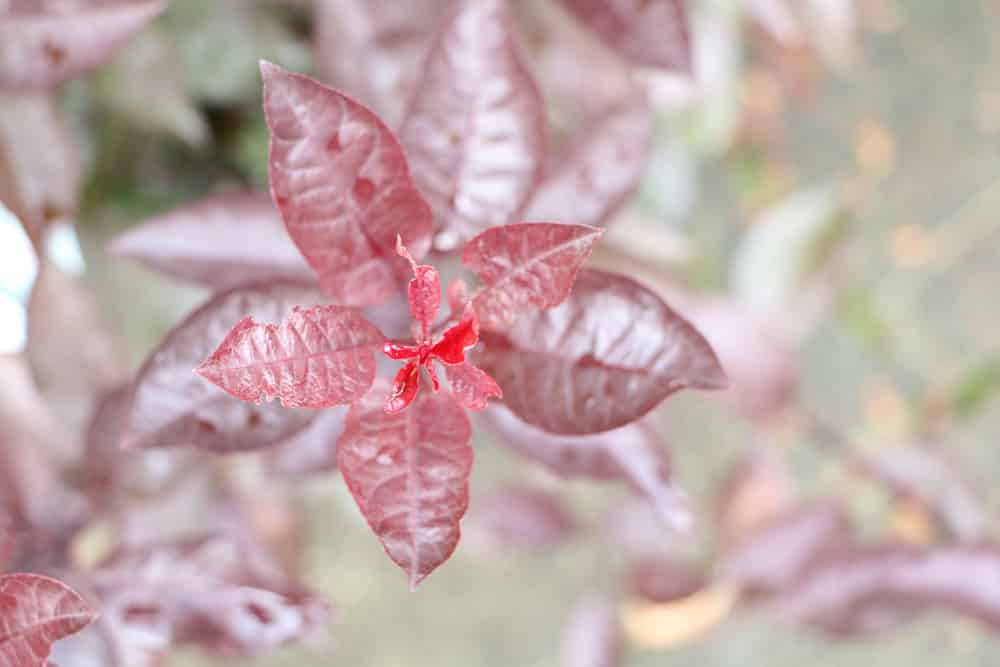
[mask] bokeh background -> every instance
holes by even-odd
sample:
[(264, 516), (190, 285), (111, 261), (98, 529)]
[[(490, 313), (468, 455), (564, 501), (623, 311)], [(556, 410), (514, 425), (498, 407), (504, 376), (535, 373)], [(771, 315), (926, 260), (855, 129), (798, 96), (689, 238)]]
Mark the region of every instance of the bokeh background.
[[(593, 265), (614, 267), (667, 291), (680, 282), (690, 290), (772, 308), (769, 315), (797, 335), (776, 360), (761, 358), (741, 338), (751, 327), (738, 317), (721, 326), (746, 374), (787, 373), (799, 378), (799, 389), (778, 414), (762, 420), (713, 395), (689, 393), (669, 399), (652, 418), (672, 449), (675, 479), (688, 495), (697, 520), (691, 535), (669, 537), (675, 557), (708, 568), (719, 547), (719, 498), (724, 480), (749, 451), (764, 451), (783, 466), (781, 479), (762, 482), (764, 497), (793, 485), (801, 498), (836, 497), (845, 502), (860, 533), (926, 544), (937, 535), (929, 510), (850, 472), (845, 452), (868, 454), (893, 448), (932, 449), (960, 471), (988, 519), (982, 535), (996, 537), (999, 496), (991, 482), (1000, 471), (1000, 412), (991, 396), (1000, 385), (997, 262), (1000, 258), (1000, 6), (990, 0), (789, 0), (790, 14), (782, 15), (780, 2), (694, 1), (695, 82), (664, 74), (642, 74), (657, 109), (655, 148), (640, 190), (593, 257)], [(940, 612), (875, 637), (836, 639), (778, 622), (760, 610), (735, 604), (727, 588), (713, 583), (684, 599), (665, 604), (658, 622), (627, 591), (617, 512), (631, 501), (626, 488), (558, 479), (504, 448), (479, 429), (467, 536), (452, 559), (411, 595), (335, 476), (302, 484), (302, 577), (333, 600), (339, 610), (330, 645), (292, 647), (245, 665), (455, 666), (538, 667), (561, 664), (566, 624), (577, 602), (596, 591), (614, 594), (628, 649), (621, 663), (631, 667), (681, 665), (989, 665), (1000, 659), (1000, 643), (978, 622)], [(79, 280), (116, 338), (114, 356), (133, 369), (171, 326), (208, 294), (181, 286), (104, 252), (107, 238), (153, 215), (221, 188), (266, 185), (266, 129), (260, 106), (258, 59), (267, 58), (294, 70), (318, 73), (310, 4), (257, 0), (177, 0), (108, 65), (62, 88), (57, 100), (82, 151), (83, 193), (77, 220), (49, 238), (50, 259)], [(553, 492), (573, 510), (575, 533), (539, 549), (502, 548), (477, 535), (477, 516), (487, 509), (491, 493), (514, 483)], [(23, 349), (32, 266), (11, 214), (0, 213), (0, 338), (8, 354)], [(245, 664), (232, 658), (216, 663), (192, 651), (171, 656), (168, 665)], [(542, 0), (521, 0), (518, 11), (531, 13)], [(527, 38), (529, 63), (541, 63)]]

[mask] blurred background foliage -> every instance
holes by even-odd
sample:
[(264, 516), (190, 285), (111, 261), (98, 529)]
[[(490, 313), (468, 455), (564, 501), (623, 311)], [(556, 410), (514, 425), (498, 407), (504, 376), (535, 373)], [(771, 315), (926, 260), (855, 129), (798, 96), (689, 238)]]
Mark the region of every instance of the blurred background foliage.
[[(990, 0), (945, 3), (922, 0), (829, 0), (827, 22), (802, 22), (797, 32), (752, 12), (771, 3), (704, 0), (694, 3), (697, 96), (664, 75), (647, 75), (658, 111), (655, 149), (639, 194), (594, 260), (658, 285), (681, 279), (690, 286), (776, 306), (784, 323), (803, 328), (800, 399), (774, 419), (749, 421), (712, 396), (687, 394), (669, 400), (654, 416), (672, 446), (675, 475), (700, 519), (691, 535), (673, 539), (676, 555), (697, 564), (714, 552), (714, 507), (726, 475), (751, 447), (763, 448), (788, 466), (791, 484), (803, 498), (831, 495), (844, 499), (864, 536), (891, 535), (919, 543), (934, 539), (927, 508), (905, 504), (849, 471), (843, 451), (876, 452), (899, 445), (943, 450), (981, 493), (989, 516), (1000, 516), (1000, 495), (989, 482), (1000, 466), (994, 435), (1000, 431), (1000, 335), (996, 296), (1000, 194), (997, 164), (1000, 130), (1000, 6)], [(86, 180), (78, 228), (91, 283), (105, 314), (123, 333), (131, 361), (139, 361), (179, 317), (206, 295), (104, 255), (101, 244), (111, 235), (149, 216), (223, 187), (266, 186), (267, 133), (260, 107), (258, 58), (315, 74), (308, 4), (259, 0), (173, 0), (167, 12), (133, 40), (112, 63), (64, 88), (61, 101), (82, 144)], [(575, 508), (581, 532), (557, 546), (527, 553), (478, 547), (474, 538), (461, 543), (455, 559), (411, 595), (336, 479), (308, 482), (304, 578), (338, 604), (335, 647), (294, 647), (254, 665), (542, 666), (558, 664), (563, 626), (577, 600), (593, 589), (616, 590), (623, 565), (607, 514), (628, 492), (593, 483), (560, 481), (499, 447), (479, 430), (471, 516), (490, 491), (515, 482), (557, 491)], [(972, 621), (937, 614), (875, 639), (834, 641), (735, 607), (727, 590), (712, 586), (676, 603), (660, 618), (629, 602), (620, 609), (631, 649), (625, 665), (800, 665), (994, 664), (1000, 645)], [(193, 653), (170, 658), (173, 666), (207, 664)], [(998, 537), (993, 518), (985, 534)]]

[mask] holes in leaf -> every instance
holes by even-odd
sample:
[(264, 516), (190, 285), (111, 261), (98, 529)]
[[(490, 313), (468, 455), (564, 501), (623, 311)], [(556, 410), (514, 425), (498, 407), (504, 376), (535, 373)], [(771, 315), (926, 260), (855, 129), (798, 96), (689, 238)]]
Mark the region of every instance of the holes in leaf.
[(340, 140), (339, 132), (335, 132), (328, 140), (326, 146), (327, 151), (334, 153), (338, 153), (344, 148)]
[(46, 59), (54, 66), (60, 66), (66, 61), (66, 51), (61, 47), (50, 42), (46, 42), (43, 48)]
[(154, 603), (134, 603), (127, 606), (122, 612), (121, 617), (123, 622), (127, 624), (152, 626), (157, 622), (161, 613), (161, 607)]
[(366, 178), (359, 178), (355, 180), (352, 190), (353, 196), (356, 202), (362, 205), (368, 204), (374, 196), (375, 190), (375, 186), (373, 182)]
[(262, 418), (259, 412), (254, 410), (250, 410), (246, 417), (246, 427), (252, 429), (258, 427), (262, 422)]
[(217, 433), (218, 429), (214, 424), (206, 420), (202, 419), (196, 419), (196, 426), (199, 432), (203, 434), (209, 435)]
[(274, 622), (274, 616), (269, 610), (259, 603), (253, 602), (244, 603), (244, 609), (247, 613), (258, 621), (262, 625), (268, 625)]

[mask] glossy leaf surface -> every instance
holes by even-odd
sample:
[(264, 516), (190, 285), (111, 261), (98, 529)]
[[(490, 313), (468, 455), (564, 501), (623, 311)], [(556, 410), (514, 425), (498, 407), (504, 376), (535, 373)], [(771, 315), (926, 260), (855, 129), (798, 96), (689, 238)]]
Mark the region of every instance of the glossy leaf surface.
[(634, 93), (578, 132), (562, 155), (553, 159), (546, 169), (545, 175), (523, 217), (531, 221), (551, 220), (598, 227), (606, 224), (626, 203), (638, 186), (646, 166), (653, 141), (653, 113), (645, 96)]
[(6, 11), (0, 5), (0, 88), (15, 89), (47, 89), (94, 68), (109, 60), (127, 40), (164, 9), (166, 3), (162, 0), (121, 0), (113, 2), (84, 2), (58, 3), (41, 0), (17, 0)]
[(316, 289), (287, 284), (237, 288), (215, 296), (178, 325), (150, 355), (136, 377), (124, 438), (127, 444), (144, 447), (186, 445), (222, 452), (266, 447), (298, 431), (316, 415), (312, 412), (289, 410), (274, 404), (254, 406), (233, 398), (192, 371), (242, 318), (249, 316), (261, 321), (277, 322), (288, 315), (296, 304), (317, 302), (320, 297)]
[(685, 0), (561, 0), (564, 6), (603, 40), (606, 44), (632, 63), (643, 66), (691, 72), (691, 39)]
[(545, 140), (545, 116), (541, 96), (516, 47), (512, 20), (507, 3), (502, 0), (462, 0), (456, 4), (433, 45), (400, 132), (417, 183), (435, 211), (435, 248), (450, 252), (486, 228), (515, 221), (537, 183), (542, 165)]
[(449, 365), (445, 367), (447, 377), (455, 400), (464, 408), (472, 410), (482, 410), (486, 408), (489, 397), (502, 398), (502, 390), (493, 378), (477, 367), (469, 363), (462, 363), (455, 365)]
[(152, 218), (116, 237), (109, 246), (112, 253), (136, 260), (170, 277), (222, 290), (243, 283), (280, 279), (308, 282), (316, 279), (316, 274), (306, 263), (292, 242), (267, 193), (247, 191), (211, 196)]
[(341, 474), (369, 525), (381, 541), (387, 554), (408, 575), (411, 591), (427, 576), (450, 557), (458, 542), (460, 533), (459, 522), (468, 507), (469, 493), (468, 483), (473, 459), (470, 443), (471, 427), (465, 412), (447, 393), (421, 392), (407, 410), (393, 414), (384, 413), (382, 402), (387, 390), (383, 383), (377, 383), (372, 391), (349, 411), (345, 430), (338, 444), (338, 461)]
[(42, 667), (46, 665), (53, 642), (78, 632), (94, 620), (97, 614), (76, 592), (61, 582), (48, 577), (31, 574), (7, 574), (0, 577), (0, 662), (11, 667)]
[(485, 286), (472, 299), (472, 304), (483, 327), (502, 327), (511, 323), (525, 310), (551, 308), (563, 302), (569, 295), (579, 271), (602, 232), (598, 229), (581, 225), (546, 223), (521, 223), (492, 228), (473, 238), (463, 252), (463, 264), (477, 274)]
[(686, 388), (717, 389), (726, 386), (726, 378), (713, 351), (699, 332), (650, 290), (624, 276), (592, 270), (580, 271), (571, 296), (557, 308), (523, 315), (505, 333), (483, 333), (484, 349), (477, 364), (493, 376), (504, 391), (506, 405), (524, 421), (556, 434), (585, 434), (611, 430), (638, 419), (675, 391)]
[(393, 266), (399, 261), (395, 254), (396, 236), (400, 236), (418, 260), (429, 248), (432, 212), (412, 183), (405, 158), (397, 139), (374, 113), (344, 95), (309, 78), (265, 62), (261, 66), (264, 83), (264, 106), (271, 135), (269, 171), (272, 196), (293, 241), (319, 276), (321, 286), (336, 302), (359, 306), (382, 301), (397, 288)]

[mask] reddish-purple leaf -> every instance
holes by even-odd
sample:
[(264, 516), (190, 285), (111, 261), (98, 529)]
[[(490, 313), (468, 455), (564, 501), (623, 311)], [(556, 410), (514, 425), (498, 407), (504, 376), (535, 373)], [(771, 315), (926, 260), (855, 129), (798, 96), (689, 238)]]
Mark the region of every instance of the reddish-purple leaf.
[(24, 563), (33, 569), (48, 565), (55, 566), (69, 540), (86, 520), (89, 507), (84, 497), (63, 479), (63, 472), (56, 463), (55, 453), (65, 454), (63, 439), (68, 436), (30, 382), (29, 370), (19, 357), (0, 355), (0, 515), (7, 519), (18, 537), (18, 563)]
[(94, 620), (97, 615), (81, 596), (62, 582), (43, 576), (19, 573), (0, 576), (0, 662), (11, 667), (42, 667), (46, 664), (53, 642), (78, 632)]
[(211, 356), (195, 370), (198, 374), (214, 383), (236, 398), (253, 403), (277, 399), (286, 407), (320, 408), (352, 403), (367, 392), (375, 378), (375, 354), (386, 339), (361, 313), (347, 307), (326, 305), (306, 309), (296, 306), (288, 316), (278, 324), (262, 323), (247, 316), (234, 327)]
[(612, 602), (602, 595), (590, 594), (579, 602), (572, 611), (563, 634), (561, 666), (566, 667), (616, 667), (620, 664), (623, 642), (616, 612)]
[(726, 554), (720, 566), (721, 574), (739, 583), (751, 593), (774, 593), (785, 589), (814, 562), (827, 552), (838, 548), (850, 540), (850, 529), (845, 512), (839, 505), (828, 503), (817, 503), (775, 518)]
[(691, 566), (666, 558), (657, 558), (647, 557), (634, 564), (630, 574), (631, 585), (633, 594), (647, 601), (655, 603), (668, 603), (691, 596), (704, 588), (707, 583), (706, 577)]
[(558, 475), (568, 477), (585, 477), (602, 480), (623, 480), (649, 501), (663, 520), (679, 530), (685, 530), (690, 526), (691, 518), (683, 492), (671, 482), (668, 451), (656, 433), (645, 423), (634, 423), (618, 429), (588, 436), (561, 436), (546, 432), (525, 423), (503, 406), (495, 404), (487, 410), (485, 423), (497, 433), (503, 443), (523, 455), (544, 465)]
[(472, 410), (482, 410), (486, 408), (490, 397), (502, 398), (502, 390), (493, 378), (477, 367), (469, 363), (463, 363), (455, 365), (448, 365), (444, 368), (453, 394), (456, 400), (462, 407)]
[(296, 304), (315, 302), (320, 298), (317, 290), (302, 286), (276, 283), (271, 285), (239, 288), (218, 294), (179, 324), (151, 354), (137, 375), (123, 442), (132, 446), (149, 447), (187, 445), (219, 452), (255, 449), (269, 446), (300, 430), (315, 416), (315, 412), (285, 409), (276, 404), (254, 406), (235, 399), (191, 371), (208, 356), (216, 345), (241, 318), (249, 316), (262, 321), (279, 321), (289, 313)]
[(836, 634), (867, 634), (895, 627), (919, 611), (943, 609), (973, 617), (994, 630), (1000, 629), (1000, 555), (994, 544), (961, 544), (923, 550), (908, 545), (886, 544), (850, 547), (832, 554), (811, 566), (798, 580), (797, 584), (777, 598), (775, 605), (777, 611), (786, 618), (810, 624)]
[(452, 251), (484, 229), (513, 222), (519, 216), (539, 178), (545, 142), (545, 115), (541, 95), (516, 48), (512, 16), (505, 0), (459, 0), (432, 47), (400, 132), (418, 184), (434, 209), (437, 250)]
[(65, 272), (51, 262), (43, 260), (28, 303), (28, 334), (26, 352), (36, 381), (53, 408), (66, 424), (77, 431), (84, 425), (91, 409), (94, 394), (113, 388), (127, 377), (127, 367), (114, 337), (102, 314), (97, 301), (80, 279)]
[(306, 282), (315, 280), (316, 276), (289, 238), (280, 217), (267, 193), (247, 191), (211, 196), (152, 218), (116, 237), (109, 245), (111, 253), (140, 261), (152, 269), (174, 278), (220, 289), (254, 281), (285, 279)]
[(73, 137), (58, 115), (50, 97), (43, 95), (0, 95), (0, 201), (13, 212), (37, 239), (46, 223), (74, 214), (77, 208), (81, 166), (77, 148)]
[(501, 328), (511, 323), (525, 310), (551, 308), (563, 302), (569, 295), (577, 275), (602, 233), (599, 229), (582, 225), (547, 223), (522, 223), (501, 226), (486, 230), (471, 240), (463, 252), (463, 264), (476, 273), (484, 284), (484, 288), (472, 297), (472, 304), (483, 327)]
[(523, 217), (529, 220), (552, 220), (592, 226), (603, 226), (625, 205), (638, 186), (646, 166), (653, 141), (653, 114), (646, 97), (636, 92), (576, 134), (564, 154), (552, 160), (541, 183)]
[(600, 37), (609, 46), (635, 65), (675, 70), (687, 73), (691, 71), (691, 49), (690, 30), (685, 0), (562, 0), (562, 4), (584, 24)]
[(121, 446), (124, 427), (131, 405), (131, 385), (124, 385), (101, 396), (96, 405), (86, 431), (86, 452), (83, 458), (83, 486), (92, 498), (96, 499), (104, 509), (121, 510), (125, 497), (131, 503), (137, 495), (161, 500), (163, 491), (181, 476), (187, 474), (194, 463), (194, 451), (177, 449), (122, 451)]
[(486, 549), (497, 547), (530, 550), (551, 549), (567, 540), (576, 530), (575, 520), (569, 510), (553, 494), (539, 490), (512, 487), (497, 490), (475, 503), (468, 519), (470, 529)]
[(393, 133), (369, 110), (344, 95), (305, 76), (288, 72), (268, 62), (261, 62), (264, 85), (264, 106), (271, 135), (269, 170), (272, 196), (293, 241), (319, 276), (321, 287), (338, 303), (361, 306), (380, 301), (397, 289), (393, 266), (399, 261), (394, 252), (399, 236), (418, 260), (429, 248), (432, 218), (430, 208), (412, 183), (403, 151)]
[(230, 655), (256, 655), (320, 631), (331, 615), (329, 605), (317, 597), (302, 590), (285, 575), (280, 565), (260, 545), (226, 537), (210, 537), (119, 549), (91, 575), (91, 583), (102, 602), (102, 619), (115, 639), (126, 643), (141, 631), (149, 641), (159, 639), (164, 649), (168, 643), (193, 644)]
[(347, 407), (335, 407), (323, 410), (308, 426), (279, 444), (268, 453), (265, 460), (268, 469), (278, 476), (291, 479), (297, 479), (337, 471), (336, 452), (337, 442), (343, 432)]
[(440, 277), (437, 270), (433, 266), (417, 264), (399, 238), (397, 238), (397, 253), (409, 262), (414, 275), (408, 285), (408, 297), (413, 318), (419, 326), (420, 335), (419, 342), (425, 342), (429, 337), (431, 328), (434, 322), (441, 303), (441, 292)]
[(583, 269), (569, 298), (556, 308), (523, 315), (504, 333), (483, 332), (485, 347), (478, 364), (495, 378), (504, 392), (506, 405), (525, 421), (556, 434), (586, 434), (615, 429), (641, 417), (673, 393), (684, 388), (713, 389), (725, 387), (727, 381), (714, 352), (701, 334), (650, 290), (625, 276)]
[(450, 4), (447, 0), (410, 0), (403, 4), (396, 0), (318, 0), (314, 5), (314, 41), (317, 65), (324, 78), (376, 111), (392, 127), (397, 127), (420, 70), (435, 30)]
[(0, 89), (44, 89), (53, 87), (68, 79), (91, 70), (109, 60), (123, 44), (165, 8), (164, 0), (120, 0), (109, 2), (86, 2), (55, 3), (42, 0), (14, 0), (6, 9), (0, 4)]
[(983, 502), (979, 494), (951, 461), (946, 460), (944, 452), (916, 446), (883, 449), (869, 456), (859, 458), (852, 463), (861, 473), (885, 485), (894, 493), (903, 498), (918, 499), (932, 509), (957, 539), (965, 541), (981, 539), (987, 531), (988, 521)]
[(382, 403), (388, 387), (379, 381), (366, 397), (350, 408), (344, 433), (337, 446), (340, 472), (365, 518), (382, 543), (387, 554), (408, 576), (411, 590), (451, 556), (459, 540), (461, 519), (468, 506), (468, 485), (473, 459), (470, 443), (471, 429), (466, 412), (445, 392), (422, 391), (409, 409), (393, 414), (384, 413)]

